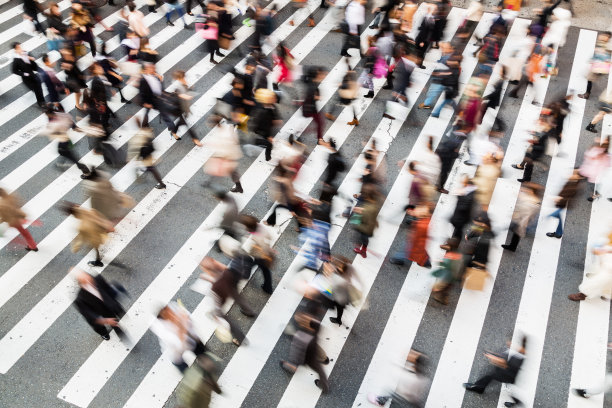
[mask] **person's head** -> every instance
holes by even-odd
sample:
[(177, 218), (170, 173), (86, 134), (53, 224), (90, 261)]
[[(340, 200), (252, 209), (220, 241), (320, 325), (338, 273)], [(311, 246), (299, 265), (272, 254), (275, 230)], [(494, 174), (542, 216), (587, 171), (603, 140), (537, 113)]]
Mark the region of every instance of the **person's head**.
[(183, 81), (185, 78), (185, 71), (181, 70), (177, 70), (173, 72), (173, 78), (178, 81)]
[(149, 48), (149, 42), (148, 38), (144, 37), (140, 39), (140, 50), (144, 50)]
[(100, 76), (104, 74), (104, 70), (100, 64), (96, 62), (94, 62), (91, 66), (91, 73), (95, 76)]
[(0, 188), (0, 198), (6, 198), (8, 196), (8, 192), (2, 188)]
[(75, 203), (69, 202), (63, 202), (60, 206), (60, 208), (65, 214), (70, 215), (75, 215), (79, 207), (79, 205)]
[(129, 3), (128, 1), (128, 8), (130, 12), (132, 12), (136, 10), (136, 5), (135, 3), (130, 1)]
[(408, 170), (410, 174), (416, 174), (417, 172), (416, 165), (417, 167), (418, 162), (414, 161), (410, 161), (408, 165)]
[(143, 69), (144, 74), (151, 75), (155, 74), (155, 65), (152, 63), (145, 63)]
[(76, 279), (80, 287), (82, 287), (90, 285), (95, 285), (95, 282), (92, 276), (88, 273), (84, 271), (80, 271), (76, 273)]
[(61, 15), (61, 12), (57, 3), (56, 2), (53, 2), (49, 3), (49, 11), (51, 15), (53, 15), (57, 16)]
[(12, 45), (13, 50), (17, 53), (21, 53), (22, 51), (21, 43), (17, 42), (13, 42)]
[(51, 68), (54, 67), (54, 63), (50, 61), (49, 55), (45, 53), (45, 54), (42, 55), (42, 60), (44, 65)]
[(252, 233), (256, 231), (258, 227), (259, 222), (257, 218), (250, 215), (241, 215), (240, 218), (240, 222), (244, 225), (247, 232)]

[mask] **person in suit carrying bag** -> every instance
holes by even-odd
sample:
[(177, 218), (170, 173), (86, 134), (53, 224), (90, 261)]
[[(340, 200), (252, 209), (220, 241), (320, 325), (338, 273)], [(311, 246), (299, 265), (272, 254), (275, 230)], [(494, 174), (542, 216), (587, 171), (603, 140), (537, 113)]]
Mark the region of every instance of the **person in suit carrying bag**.
[(156, 72), (155, 65), (150, 63), (145, 63), (139, 87), (141, 103), (146, 110), (144, 116), (143, 127), (148, 127), (148, 118), (149, 110), (154, 108), (158, 110), (162, 119), (173, 137), (177, 140), (181, 139), (177, 134), (177, 127), (170, 116), (168, 114), (161, 100), (163, 89), (163, 77)]
[(12, 73), (21, 77), (25, 86), (34, 92), (39, 107), (45, 107), (45, 101), (40, 80), (38, 76), (38, 72), (39, 68), (35, 61), (34, 57), (28, 55), (28, 53), (23, 50), (19, 42), (14, 42), (12, 45), (15, 55), (12, 64)]
[(125, 334), (120, 327), (118, 321), (125, 313), (122, 306), (117, 299), (119, 292), (100, 275), (94, 277), (83, 271), (81, 271), (75, 276), (80, 288), (74, 303), (75, 307), (97, 334), (98, 332), (104, 340), (110, 340), (109, 331), (106, 326), (110, 326), (122, 340), (126, 338)]

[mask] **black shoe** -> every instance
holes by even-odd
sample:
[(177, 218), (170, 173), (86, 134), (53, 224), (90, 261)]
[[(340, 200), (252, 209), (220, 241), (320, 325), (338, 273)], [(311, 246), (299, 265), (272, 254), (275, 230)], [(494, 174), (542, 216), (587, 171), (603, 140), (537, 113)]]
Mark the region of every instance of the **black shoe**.
[(516, 169), (523, 170), (524, 170), (524, 167), (518, 167), (520, 166), (516, 164), (512, 164), (511, 167)]
[(342, 321), (339, 319), (335, 317), (331, 317), (329, 318), (332, 323), (337, 324), (340, 326), (342, 325)]
[(217, 63), (218, 65), (218, 62), (212, 58), (211, 57), (210, 62), (216, 65)]
[(595, 125), (594, 125), (591, 123), (589, 123), (585, 129), (585, 130), (589, 131), (593, 133), (597, 133), (597, 130), (595, 129)]
[(221, 53), (218, 49), (215, 53), (217, 56), (221, 57), (225, 57), (226, 55)]
[(101, 335), (102, 339), (106, 341), (110, 340), (110, 338), (109, 334), (104, 334), (106, 335)]
[(379, 27), (374, 25), (370, 25), (369, 28), (370, 29), (378, 29)]
[(327, 358), (322, 362), (323, 365), (327, 365), (331, 362), (330, 361), (329, 357), (325, 357)]
[(183, 28), (187, 30), (192, 30), (193, 28), (189, 25), (185, 24)]
[(127, 104), (131, 104), (133, 102), (130, 100), (128, 100), (124, 98), (122, 98), (121, 101), (121, 103)]
[(525, 182), (529, 182), (531, 180), (527, 180), (523, 178), (520, 178), (516, 180), (521, 183)]
[(517, 93), (509, 93), (509, 97), (517, 99), (515, 98), (519, 98), (518, 97)]
[(385, 84), (382, 89), (388, 90), (392, 90), (393, 88), (394, 87), (390, 84)]
[(465, 160), (464, 163), (466, 165), (470, 166), (474, 166), (477, 164), (469, 162), (469, 160)]
[(344, 53), (339, 54), (343, 57), (350, 57), (350, 55), (346, 52)]
[(29, 251), (38, 252), (38, 248), (34, 248), (26, 247), (26, 251)]
[(159, 183), (154, 187), (157, 189), (165, 189), (166, 187), (167, 186), (163, 183)]
[(483, 394), (485, 389), (474, 384), (470, 383), (464, 383), (463, 385), (466, 390), (478, 393), (479, 394)]
[(586, 389), (580, 389), (574, 388), (576, 389), (572, 389), (572, 392), (576, 395), (583, 398), (588, 398), (586, 391)]
[(186, 14), (190, 16), (193, 16), (193, 13), (191, 11), (187, 11)]
[(87, 178), (88, 180), (91, 175), (91, 173), (84, 173), (82, 174), (81, 174), (80, 178), (86, 180)]
[(148, 11), (151, 13), (157, 13), (157, 9), (156, 11), (155, 6), (149, 6)]
[(170, 21), (166, 21), (166, 25), (169, 26), (174, 26), (174, 24)]
[(514, 407), (518, 404), (517, 403), (508, 401), (504, 403), (504, 406), (507, 407)]
[(237, 193), (243, 193), (243, 189), (240, 183), (237, 183), (234, 188), (231, 189), (230, 192)]
[(516, 250), (517, 249), (509, 245), (505, 244), (504, 244), (500, 246), (503, 246), (501, 247), (512, 252), (515, 252)]
[(273, 293), (273, 289), (271, 288), (266, 288), (262, 283), (261, 287), (264, 292), (270, 295)]
[(101, 261), (97, 260), (93, 260), (95, 261), (89, 261), (88, 264), (89, 266), (96, 267), (103, 267), (104, 265)]
[(389, 260), (390, 263), (396, 265), (404, 265), (404, 261), (398, 258), (392, 257)]
[(373, 91), (369, 91), (368, 94), (365, 95), (365, 98), (372, 98), (374, 97), (374, 93)]
[(242, 309), (244, 308), (240, 308), (240, 312), (244, 315), (248, 317), (255, 317), (256, 315), (253, 311)]
[(559, 235), (555, 232), (550, 232), (546, 233), (546, 236), (551, 237), (558, 238), (558, 239), (562, 237), (562, 235)]

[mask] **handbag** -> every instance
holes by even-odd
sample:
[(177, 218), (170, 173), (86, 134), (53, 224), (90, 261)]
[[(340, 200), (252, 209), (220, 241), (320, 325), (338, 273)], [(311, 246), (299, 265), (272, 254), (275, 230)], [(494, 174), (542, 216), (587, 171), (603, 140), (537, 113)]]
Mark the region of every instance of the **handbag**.
[(472, 267), (468, 267), (465, 274), (463, 288), (469, 290), (482, 291), (486, 282), (486, 280), (489, 275), (488, 271), (485, 269), (476, 268)]
[(199, 15), (196, 17), (195, 28), (202, 38), (206, 40), (218, 40), (218, 27), (217, 23), (210, 19), (205, 15)]
[(230, 48), (231, 40), (230, 38), (225, 35), (222, 34), (222, 35), (218, 37), (218, 45), (220, 49), (228, 50)]

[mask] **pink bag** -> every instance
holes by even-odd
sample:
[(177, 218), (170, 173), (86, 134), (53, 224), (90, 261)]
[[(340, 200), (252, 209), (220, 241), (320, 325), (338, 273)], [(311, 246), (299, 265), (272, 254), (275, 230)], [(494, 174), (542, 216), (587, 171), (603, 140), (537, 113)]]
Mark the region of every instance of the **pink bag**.
[(388, 67), (386, 61), (382, 58), (377, 58), (374, 65), (373, 70), (373, 75), (377, 78), (381, 78), (387, 75)]
[(218, 24), (213, 21), (200, 22), (196, 21), (195, 27), (197, 32), (200, 34), (203, 39), (208, 40), (218, 40)]

